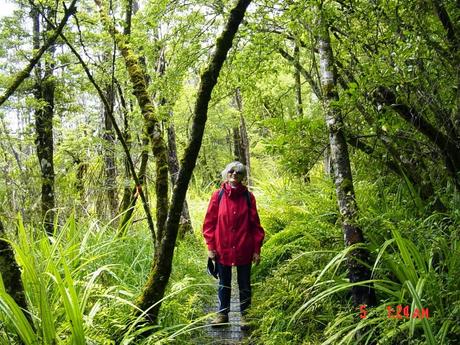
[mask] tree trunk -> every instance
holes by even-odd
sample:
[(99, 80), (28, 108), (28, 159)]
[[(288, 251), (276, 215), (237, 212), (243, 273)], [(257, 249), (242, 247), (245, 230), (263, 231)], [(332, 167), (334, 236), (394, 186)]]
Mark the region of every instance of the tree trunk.
[(324, 165), (323, 163), (324, 170), (324, 174), (329, 177), (332, 177), (333, 173), (333, 168), (331, 160), (331, 155), (330, 144), (324, 151), (324, 160), (323, 158)]
[(251, 185), (251, 171), (250, 156), (249, 143), (249, 139), (247, 131), (245, 119), (242, 113), (241, 112), (240, 119), (240, 128), (239, 126), (243, 155), (243, 161), (242, 163), (246, 165), (247, 169), (247, 179), (248, 185)]
[[(142, 188), (147, 191), (145, 184), (146, 179), (145, 178), (148, 159), (148, 138), (144, 138), (142, 142), (143, 147), (141, 155), (141, 163), (138, 174), (140, 185), (132, 188), (129, 181), (131, 176), (128, 157), (124, 158), (125, 176), (124, 191), (119, 211), (123, 216), (120, 221), (118, 229), (118, 234), (121, 236), (125, 234), (132, 218), (137, 200), (139, 195), (138, 190)], [(136, 14), (138, 10), (138, 2), (134, 0), (127, 0), (125, 8), (125, 20), (123, 32), (124, 38), (127, 42), (130, 40), (132, 20), (132, 16)], [(131, 147), (131, 137), (129, 131), (129, 121), (128, 117), (129, 111), (120, 84), (117, 84), (118, 88), (118, 92), (123, 111), (124, 126), (123, 137), (129, 150)], [(148, 196), (148, 191), (145, 194), (146, 201)], [(154, 230), (152, 228), (152, 236)], [(144, 208), (150, 206), (146, 205)]]
[[(2, 223), (0, 220), (0, 274), (4, 284), (7, 293), (12, 297), (19, 307), (26, 311), (27, 311), (27, 305), (21, 277), (21, 271), (15, 259), (13, 249), (6, 240), (6, 234)], [(30, 314), (26, 312), (25, 314), (30, 322)]]
[(252, 184), (251, 181), (250, 157), (249, 144), (249, 140), (245, 121), (243, 113), (243, 106), (241, 94), (239, 87), (235, 91), (235, 100), (238, 110), (240, 114), (240, 122), (238, 130), (239, 132), (239, 138), (240, 162), (244, 164), (247, 168), (247, 181), (249, 187)]
[[(53, 79), (53, 73), (54, 63), (46, 60), (43, 77), (40, 64), (36, 64), (36, 77), (34, 94), (37, 101), (43, 104), (35, 112), (36, 147), (38, 160), (41, 172), (41, 198), (42, 218), (46, 232), (51, 236), (53, 233), (53, 227), (55, 214), (54, 173), (53, 150), (53, 129), (54, 99), (55, 83)], [(33, 10), (33, 43), (34, 49), (40, 49), (40, 16), (37, 10)], [(48, 48), (52, 59), (55, 49), (53, 44)], [(48, 26), (47, 33), (51, 30)]]
[(241, 128), (242, 116), (242, 103), (241, 94), (239, 88), (236, 88), (234, 96), (234, 100), (235, 106), (240, 116), (239, 124), (233, 128), (234, 148), (234, 153), (235, 159), (239, 161), (245, 165), (247, 165), (246, 157), (245, 153), (246, 149), (244, 145)]
[(244, 164), (242, 161), (244, 160), (244, 156), (242, 152), (242, 146), (239, 128), (239, 126), (235, 126), (232, 128), (233, 138), (233, 160), (239, 161)]
[[(336, 73), (333, 61), (333, 53), (330, 41), (329, 31), (322, 17), (320, 23), (320, 34), (318, 38), (318, 46), (320, 70), (320, 79), (323, 97), (323, 101), (326, 123), (329, 133), (331, 161), (333, 168), (333, 175), (339, 209), (341, 215), (345, 246), (349, 246), (364, 242), (363, 234), (357, 224), (358, 208), (356, 203), (351, 170), (348, 151), (343, 129), (343, 120), (339, 109), (334, 104), (338, 99), (336, 80)], [(371, 276), (370, 270), (362, 263), (369, 263), (369, 253), (360, 247), (349, 253), (347, 261), (349, 279), (351, 283), (369, 280)], [(352, 291), (352, 298), (354, 306), (363, 305), (373, 305), (375, 301), (375, 291), (369, 286), (353, 286)]]
[[(114, 88), (112, 84), (107, 84), (105, 89), (107, 102), (109, 103), (110, 109), (104, 108), (104, 131), (103, 138), (106, 143), (104, 150), (104, 159), (106, 176), (105, 185), (105, 189), (107, 193), (109, 214), (112, 219), (116, 216), (118, 207), (117, 186), (116, 180), (117, 176), (115, 156), (115, 137), (111, 117), (113, 114), (115, 94), (114, 93)], [(112, 114), (107, 113), (112, 111)]]
[(294, 68), (295, 91), (296, 99), (296, 107), (297, 115), (299, 118), (303, 117), (303, 107), (302, 98), (301, 77), (300, 79), (301, 74), (300, 69), (296, 66), (300, 66), (300, 55), (299, 57), (300, 50), (298, 45), (296, 43), (294, 50), (294, 61), (295, 59)]
[[(119, 209), (119, 213), (126, 211), (130, 206), (132, 197), (131, 186), (132, 177), (131, 175), (128, 157), (125, 156), (123, 160), (124, 171), (123, 194)], [(124, 127), (123, 125), (123, 138), (129, 151), (131, 147), (131, 137), (129, 131), (129, 121), (128, 117), (129, 111), (120, 85), (117, 82), (117, 89), (120, 101), (122, 111)]]
[[(171, 184), (173, 188), (176, 184), (177, 179), (178, 175), (180, 169), (179, 162), (177, 155), (176, 140), (174, 125), (171, 123), (168, 127), (168, 159), (170, 176), (171, 180)], [(193, 229), (187, 201), (185, 199), (184, 202), (179, 223), (179, 237), (182, 238), (189, 233), (193, 233)]]
[(233, 39), (244, 16), (247, 7), (252, 0), (239, 0), (234, 8), (230, 11), (230, 16), (222, 34), (216, 41), (216, 48), (208, 66), (201, 76), (201, 80), (194, 109), (194, 116), (191, 137), (184, 154), (176, 184), (173, 193), (171, 206), (169, 210), (166, 227), (165, 237), (152, 265), (149, 277), (142, 293), (137, 302), (138, 307), (145, 311), (149, 308), (147, 315), (150, 321), (156, 325), (162, 300), (171, 274), (172, 262), (181, 213), (188, 186), (200, 149), (207, 117), (208, 107), (211, 95), (223, 64), (232, 45)]
[[(123, 194), (119, 209), (119, 213), (125, 212), (131, 206), (133, 195), (131, 192), (131, 176), (128, 158), (124, 156), (123, 164), (124, 162), (124, 173)], [(129, 131), (129, 120), (128, 116), (129, 112), (127, 103), (126, 103), (120, 83), (116, 82), (118, 94), (122, 110), (124, 127), (123, 128), (123, 137), (127, 145), (128, 149), (131, 149), (131, 137)], [(132, 15), (135, 10), (133, 5), (137, 3), (136, 1), (129, 0), (126, 2), (125, 13), (125, 20), (123, 33), (128, 40), (129, 40), (131, 33)], [(123, 217), (120, 223), (120, 228), (125, 228), (127, 224), (123, 224)]]

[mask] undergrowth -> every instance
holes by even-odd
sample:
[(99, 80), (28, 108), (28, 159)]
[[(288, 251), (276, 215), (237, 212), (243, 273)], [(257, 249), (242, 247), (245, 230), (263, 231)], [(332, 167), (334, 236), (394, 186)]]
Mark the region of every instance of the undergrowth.
[[(460, 269), (459, 222), (454, 213), (425, 215), (419, 204), (410, 202), (410, 197), (402, 195), (395, 199), (390, 198), (391, 190), (380, 190), (380, 183), (361, 182), (357, 184), (358, 205), (362, 205), (360, 216), (360, 225), (367, 240), (366, 245), (375, 264), (372, 268), (372, 281), (379, 303), (375, 308), (365, 307), (366, 317), (360, 319), (360, 309), (352, 306), (349, 292), (351, 285), (347, 278), (345, 263), (347, 252), (353, 248), (344, 249), (342, 235), (335, 204), (334, 190), (330, 182), (314, 175), (308, 185), (292, 182), (288, 192), (277, 193), (278, 188), (265, 188), (267, 201), (271, 205), (263, 214), (262, 219), (268, 236), (262, 251), (263, 262), (254, 271), (255, 275), (254, 304), (251, 313), (255, 328), (250, 341), (257, 344), (452, 344), (460, 337), (459, 317), (460, 313), (460, 284), (458, 280)], [(389, 318), (387, 306), (392, 307), (394, 317), (398, 305), (409, 306), (409, 318)], [(428, 308), (429, 318), (413, 318), (414, 314)], [(403, 198), (409, 200), (406, 204), (400, 205)], [(283, 183), (285, 190), (289, 184)]]
[[(377, 293), (378, 306), (365, 308), (366, 318), (360, 318), (363, 310), (352, 305), (346, 267), (347, 253), (355, 248), (344, 248), (343, 238), (333, 184), (318, 170), (311, 171), (309, 182), (288, 179), (278, 174), (275, 163), (255, 160), (252, 190), (255, 194), (262, 224), (266, 232), (261, 264), (253, 268), (253, 301), (249, 316), (253, 329), (247, 343), (268, 345), (291, 344), (455, 344), (460, 337), (460, 248), (459, 217), (455, 207), (447, 213), (426, 213), (420, 203), (411, 201), (409, 193), (395, 184), (387, 188), (380, 179), (373, 182), (360, 181), (355, 184), (360, 212), (359, 224), (367, 241), (364, 246), (370, 251), (373, 264), (371, 281)], [(148, 274), (153, 254), (148, 230), (139, 222), (135, 222), (125, 237), (119, 238), (110, 226), (103, 226), (94, 218), (76, 220), (72, 215), (54, 238), (49, 239), (42, 232), (23, 225), (19, 218), (16, 237), (11, 241), (22, 269), (25, 289), (31, 314), (29, 318), (16, 306), (0, 283), (0, 343), (16, 343), (20, 337), (25, 344), (191, 344), (210, 343), (204, 330), (209, 316), (204, 312), (215, 304), (215, 282), (205, 274), (206, 250), (201, 234), (201, 225), (214, 184), (201, 188), (203, 181), (196, 180), (190, 194), (189, 205), (195, 233), (188, 235), (177, 244), (169, 288), (161, 310), (160, 324), (148, 338), (137, 337), (143, 320), (135, 317), (133, 304)], [(387, 306), (396, 309), (398, 305), (407, 306), (411, 317), (418, 310), (429, 309), (429, 318), (389, 318)], [(460, 198), (453, 197), (451, 203)]]

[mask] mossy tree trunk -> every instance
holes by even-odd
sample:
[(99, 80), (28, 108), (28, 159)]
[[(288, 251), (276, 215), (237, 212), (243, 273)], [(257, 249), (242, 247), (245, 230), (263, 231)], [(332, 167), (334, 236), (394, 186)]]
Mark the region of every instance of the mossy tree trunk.
[[(125, 155), (123, 162), (124, 168), (124, 173), (123, 194), (119, 209), (120, 213), (126, 212), (129, 208), (132, 202), (133, 196), (131, 185), (132, 178), (128, 159)], [(131, 138), (129, 128), (129, 109), (125, 99), (123, 90), (119, 82), (116, 83), (118, 96), (121, 105), (121, 109), (123, 116), (123, 138), (129, 150), (131, 149)], [(128, 41), (131, 34), (131, 30), (133, 10), (133, 0), (128, 0), (125, 5), (125, 19), (123, 33)], [(131, 217), (130, 214), (127, 218), (125, 214), (120, 220), (120, 224), (119, 229), (124, 229), (118, 233), (123, 233), (127, 226), (127, 224)]]
[[(318, 47), (320, 70), (320, 79), (326, 124), (329, 134), (331, 163), (333, 168), (333, 174), (339, 210), (341, 217), (345, 246), (350, 246), (364, 242), (363, 234), (357, 223), (358, 211), (354, 190), (348, 150), (344, 132), (344, 124), (340, 110), (335, 104), (339, 98), (337, 91), (337, 77), (333, 57), (333, 51), (331, 45), (328, 26), (322, 17), (320, 8)], [(348, 275), (351, 283), (369, 280), (371, 276), (370, 269), (364, 264), (369, 262), (369, 254), (367, 250), (360, 248), (350, 252), (347, 259)], [(375, 305), (375, 293), (371, 286), (353, 286), (352, 291), (352, 298), (354, 306), (363, 305)]]
[[(41, 198), (42, 218), (45, 230), (49, 235), (53, 235), (53, 228), (55, 213), (55, 193), (54, 191), (55, 183), (53, 145), (53, 127), (55, 84), (53, 73), (54, 66), (53, 57), (55, 49), (54, 44), (51, 44), (48, 50), (51, 59), (45, 61), (44, 68), (44, 72), (39, 62), (35, 67), (35, 80), (34, 95), (38, 105), (35, 112), (36, 150), (41, 173)], [(40, 15), (37, 10), (32, 10), (33, 22), (33, 46), (35, 50), (40, 50)], [(50, 32), (51, 28), (47, 25), (46, 32)]]
[[(142, 143), (141, 162), (137, 176), (139, 184), (131, 188), (129, 183), (125, 181), (124, 192), (120, 206), (119, 212), (124, 214), (120, 221), (118, 234), (121, 236), (125, 234), (132, 218), (137, 200), (140, 195), (139, 191), (142, 189), (145, 198), (144, 205), (145, 212), (149, 208), (148, 201), (148, 195), (146, 181), (147, 166), (149, 155), (149, 139), (145, 130), (141, 136)], [(123, 33), (122, 37), (126, 44), (130, 41), (132, 16), (138, 11), (138, 1), (128, 0), (125, 6), (125, 19)], [(124, 128), (123, 137), (129, 150), (131, 147), (131, 137), (129, 131), (129, 120), (128, 115), (130, 112), (126, 103), (121, 86), (118, 83), (118, 92), (122, 106), (124, 117)], [(127, 157), (125, 157), (125, 176), (128, 181), (131, 174)], [(155, 245), (156, 243), (156, 237), (153, 226), (150, 226)], [(145, 67), (145, 62), (139, 58), (139, 63), (141, 67)], [(144, 74), (146, 86), (150, 77)], [(132, 111), (132, 103), (130, 108)], [(116, 42), (116, 37), (113, 36)], [(111, 23), (106, 24), (110, 26)]]
[[(13, 250), (9, 243), (6, 240), (6, 233), (2, 222), (0, 220), (0, 272), (6, 291), (23, 310), (27, 310), (27, 305), (21, 277), (21, 271), (15, 259)], [(29, 313), (26, 313), (29, 319)]]
[[(138, 57), (134, 52), (127, 41), (126, 36), (118, 32), (109, 18), (103, 5), (100, 0), (94, 0), (100, 9), (100, 14), (102, 21), (111, 35), (113, 36), (124, 60), (133, 89), (133, 93), (137, 99), (144, 121), (144, 135), (149, 139), (152, 151), (156, 161), (156, 218), (157, 228), (156, 233), (151, 229), (155, 244), (155, 248), (158, 248), (163, 238), (165, 229), (165, 224), (168, 211), (168, 165), (167, 150), (160, 126), (160, 123), (156, 117), (154, 105), (147, 91), (146, 76)], [(143, 174), (139, 172), (139, 177)], [(136, 186), (137, 189), (142, 186)]]
[(192, 129), (190, 140), (185, 150), (176, 184), (173, 191), (172, 200), (167, 219), (165, 236), (153, 263), (150, 273), (142, 294), (136, 303), (140, 309), (145, 311), (149, 308), (147, 315), (151, 323), (157, 323), (159, 312), (171, 272), (172, 262), (182, 209), (191, 176), (200, 150), (207, 117), (208, 107), (211, 95), (228, 52), (232, 45), (233, 39), (244, 16), (247, 7), (252, 0), (239, 0), (231, 11), (222, 35), (217, 39), (216, 47), (209, 64), (202, 75), (195, 105)]
[[(172, 190), (176, 184), (177, 179), (180, 168), (179, 160), (177, 154), (176, 137), (175, 126), (174, 128), (172, 106), (165, 97), (161, 97), (160, 102), (160, 106), (168, 109), (169, 117), (169, 121), (164, 121), (164, 125), (167, 129), (168, 159), (168, 165), (171, 184)], [(184, 202), (179, 225), (179, 237), (182, 238), (187, 234), (193, 233), (193, 229), (187, 200), (184, 200)], [(159, 78), (164, 77), (166, 67), (165, 48), (159, 49), (159, 54), (156, 70)]]

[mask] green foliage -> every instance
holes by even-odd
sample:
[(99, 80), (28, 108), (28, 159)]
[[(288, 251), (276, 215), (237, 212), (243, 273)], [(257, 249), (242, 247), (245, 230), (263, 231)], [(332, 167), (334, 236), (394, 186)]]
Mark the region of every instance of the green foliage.
[[(40, 175), (34, 148), (34, 111), (46, 105), (33, 96), (34, 77), (28, 78), (0, 111), (2, 121), (0, 131), (0, 214), (11, 221), (20, 212), (26, 225), (18, 224), (18, 237), (12, 241), (21, 267), (31, 315), (22, 312), (0, 286), (0, 343), (53, 343), (190, 343), (190, 338), (206, 344), (203, 332), (204, 310), (211, 305), (216, 291), (204, 272), (205, 249), (199, 233), (211, 192), (221, 183), (220, 171), (233, 157), (233, 130), (244, 115), (250, 140), (253, 187), (266, 235), (261, 264), (254, 269), (254, 342), (267, 344), (368, 343), (394, 344), (453, 343), (460, 335), (458, 323), (460, 259), (459, 251), (460, 195), (437, 140), (428, 139), (415, 121), (404, 121), (391, 104), (381, 105), (374, 96), (376, 88), (385, 87), (395, 93), (394, 104), (405, 104), (458, 146), (458, 44), (458, 4), (454, 1), (336, 1), (290, 2), (274, 0), (260, 2), (249, 11), (222, 71), (209, 108), (209, 118), (198, 163), (190, 187), (189, 204), (196, 235), (187, 237), (176, 248), (171, 285), (161, 313), (161, 325), (145, 340), (138, 335), (150, 327), (134, 317), (132, 302), (141, 290), (152, 259), (150, 240), (138, 208), (126, 237), (117, 238), (113, 232), (117, 219), (110, 220), (106, 198), (104, 152), (115, 152), (118, 190), (134, 183), (123, 171), (124, 154), (118, 142), (109, 146), (104, 139), (101, 103), (76, 60), (59, 40), (54, 57), (46, 53), (42, 62), (54, 62), (56, 89), (54, 124), (54, 157), (56, 178), (57, 234), (51, 241), (40, 233)], [(160, 1), (143, 3), (133, 18), (130, 45), (145, 60), (150, 92), (165, 126), (175, 124), (179, 158), (190, 137), (192, 112), (201, 70), (212, 52), (211, 39), (219, 31), (232, 1)], [(360, 212), (359, 221), (374, 261), (373, 278), (379, 304), (361, 321), (349, 301), (344, 248), (332, 181), (324, 177), (320, 163), (328, 140), (320, 101), (313, 95), (307, 78), (301, 76), (302, 116), (298, 115), (293, 66), (278, 53), (280, 48), (293, 55), (294, 47), (299, 47), (299, 62), (317, 84), (320, 70), (317, 59), (318, 4), (329, 28), (338, 76), (338, 101), (333, 105), (342, 117), (352, 159), (353, 183)], [(137, 168), (142, 147), (142, 118), (127, 78), (127, 71), (108, 32), (103, 31), (92, 1), (85, 2), (63, 32), (87, 63), (96, 81), (103, 89), (114, 81), (121, 90), (115, 95), (114, 114), (119, 126), (128, 130), (131, 153)], [(31, 4), (23, 3), (12, 17), (0, 19), (0, 89), (6, 85), (31, 57), (32, 29), (27, 17)], [(399, 304), (430, 308), (430, 320), (393, 320), (386, 317), (386, 306)], [(124, 27), (125, 1), (112, 3), (111, 20), (120, 29)], [(153, 162), (150, 158), (145, 188), (151, 203), (155, 200)], [(450, 33), (435, 8), (442, 3), (454, 28)], [(242, 113), (235, 107), (234, 92), (239, 87), (243, 102)], [(440, 213), (433, 213), (436, 197), (447, 207)], [(158, 73), (161, 52), (164, 56), (165, 72)], [(55, 3), (40, 1), (42, 9)], [(366, 150), (356, 147), (358, 142), (366, 144)]]
[[(306, 118), (296, 118), (287, 120), (282, 118), (271, 118), (261, 121), (261, 124), (273, 134), (265, 139), (267, 152), (272, 155), (279, 158), (280, 164), (286, 172), (293, 175), (307, 178), (316, 163), (322, 160), (328, 144), (327, 140), (324, 120), (321, 114), (315, 113)], [(315, 105), (311, 108), (315, 109)]]
[[(458, 329), (454, 326), (456, 309), (458, 294), (458, 287), (449, 284), (433, 262), (433, 254), (438, 250), (436, 245), (428, 250), (401, 236), (399, 230), (393, 229), (391, 238), (380, 246), (376, 253), (376, 261), (374, 267), (374, 287), (377, 291), (381, 304), (371, 310), (366, 318), (358, 321), (355, 314), (353, 323), (353, 314), (346, 313), (344, 318), (335, 318), (335, 322), (330, 324), (325, 333), (329, 337), (325, 343), (343, 344), (354, 343), (359, 340), (363, 343), (369, 343), (377, 339), (379, 344), (396, 343), (401, 343), (401, 339), (407, 339), (411, 344), (416, 343), (417, 339), (428, 344), (448, 344), (458, 337)], [(454, 231), (450, 249), (445, 248), (442, 252), (446, 255), (450, 270), (458, 270), (458, 249), (459, 233)], [(397, 305), (410, 306), (409, 318), (405, 317), (401, 320), (388, 318), (387, 306), (396, 309)], [(421, 310), (428, 307), (430, 314), (429, 319), (414, 317), (415, 309)], [(329, 288), (325, 293), (333, 293), (336, 288), (349, 288), (352, 284), (344, 283)], [(457, 289), (443, 295), (438, 292), (441, 287), (449, 289)], [(317, 302), (309, 300), (307, 304), (311, 305)], [(321, 299), (327, 296), (321, 295), (315, 299)]]
[[(341, 249), (340, 230), (332, 223), (320, 217), (326, 204), (318, 202), (331, 192), (324, 183), (313, 180), (309, 186), (296, 190), (300, 198), (291, 197), (280, 202), (275, 199), (270, 199), (273, 205), (262, 218), (269, 237), (262, 250), (263, 261), (254, 271), (257, 282), (254, 293), (255, 303), (250, 316), (259, 322), (252, 336), (255, 342), (297, 344), (301, 343), (318, 344), (422, 344), (454, 344), (459, 335), (459, 329), (455, 321), (458, 313), (459, 281), (451, 278), (460, 271), (458, 219), (446, 217), (445, 213), (419, 217), (413, 210), (402, 209), (401, 203), (386, 203), (386, 208), (382, 207), (382, 193), (387, 199), (391, 194), (387, 189), (376, 193), (376, 184), (363, 181), (357, 184), (357, 194), (361, 205), (367, 205), (361, 211), (360, 223), (365, 235), (370, 241), (367, 245), (375, 262), (372, 268), (372, 282), (377, 294), (378, 306), (366, 308), (367, 318), (359, 319), (360, 311), (352, 306), (348, 292), (353, 285), (346, 278), (345, 256), (352, 248)], [(395, 316), (397, 305), (409, 306), (410, 317), (401, 319), (389, 318), (387, 307), (391, 305)], [(424, 308), (429, 308), (429, 319), (412, 318), (416, 308), (420, 311)], [(298, 204), (302, 203), (318, 205), (316, 210)], [(296, 212), (292, 205), (297, 203)], [(316, 193), (308, 192), (309, 188)]]
[[(259, 172), (266, 182), (258, 180), (257, 186), (264, 190), (264, 194), (258, 201), (261, 217), (267, 236), (262, 249), (262, 260), (259, 266), (254, 268), (254, 276), (257, 282), (254, 291), (254, 307), (251, 311), (251, 317), (260, 321), (253, 335), (257, 342), (268, 344), (284, 343), (289, 344), (299, 344), (305, 339), (313, 342), (325, 326), (325, 315), (333, 316), (333, 304), (323, 303), (317, 305), (310, 313), (303, 315), (294, 329), (290, 325), (290, 319), (306, 298), (312, 297), (314, 292), (310, 290), (321, 270), (342, 246), (341, 232), (335, 223), (337, 218), (335, 202), (331, 197), (332, 189), (330, 182), (321, 178), (321, 172), (314, 170), (309, 185), (293, 182), (289, 184), (273, 175), (274, 169), (269, 169), (270, 179)], [(317, 316), (318, 309), (322, 315)]]

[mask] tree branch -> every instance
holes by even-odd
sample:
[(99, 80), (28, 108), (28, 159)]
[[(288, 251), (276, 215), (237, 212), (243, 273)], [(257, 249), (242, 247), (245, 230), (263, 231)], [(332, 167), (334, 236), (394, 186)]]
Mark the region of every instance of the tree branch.
[(70, 16), (76, 13), (76, 5), (77, 0), (73, 0), (67, 9), (64, 4), (65, 11), (64, 16), (59, 25), (55, 28), (53, 33), (40, 49), (36, 52), (32, 58), (29, 63), (22, 71), (17, 74), (12, 83), (6, 90), (2, 96), (0, 96), (0, 106), (12, 95), (21, 84), (30, 74), (35, 65), (37, 64), (41, 57), (50, 46), (55, 42), (57, 38), (61, 33), (67, 22)]
[(292, 64), (296, 69), (300, 71), (302, 75), (310, 85), (310, 86), (315, 94), (318, 98), (318, 99), (322, 99), (322, 94), (321, 90), (315, 81), (310, 73), (292, 56), (287, 52), (281, 48), (279, 48), (278, 51), (282, 56), (284, 58)]
[(381, 86), (373, 92), (373, 97), (376, 102), (390, 107), (396, 111), (399, 116), (428, 138), (431, 142), (437, 146), (445, 158), (446, 162), (446, 166), (448, 170), (454, 178), (454, 180), (458, 183), (456, 175), (460, 170), (460, 154), (458, 145), (458, 141), (446, 135), (436, 128), (429, 122), (415, 109), (406, 104), (397, 102), (396, 94), (390, 88)]
[(459, 42), (454, 25), (452, 22), (450, 17), (442, 1), (434, 0), (432, 2), (434, 6), (437, 15), (447, 33), (447, 39), (454, 49), (458, 49)]

